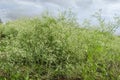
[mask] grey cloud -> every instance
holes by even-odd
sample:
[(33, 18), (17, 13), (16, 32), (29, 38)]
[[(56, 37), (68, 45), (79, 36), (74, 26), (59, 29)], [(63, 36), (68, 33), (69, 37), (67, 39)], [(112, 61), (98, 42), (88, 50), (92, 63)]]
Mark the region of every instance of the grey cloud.
[(16, 19), (23, 16), (31, 16), (38, 15), (42, 12), (43, 8), (43, 7), (39, 5), (40, 6), (35, 6), (35, 4), (30, 3), (32, 4), (27, 3), (23, 4), (24, 3), (19, 3), (19, 1), (15, 0), (14, 0), (11, 2), (7, 1), (9, 0), (3, 0), (5, 1), (0, 1), (0, 16), (1, 14), (0, 19), (1, 17), (3, 21), (6, 22), (7, 20), (11, 20)]
[(47, 4), (45, 3), (50, 4), (57, 5), (61, 7), (67, 8), (73, 6), (73, 5), (75, 1), (71, 0), (22, 0), (25, 1), (36, 3), (45, 4)]
[[(2, 18), (3, 19), (5, 20), (10, 19), (14, 19), (18, 18), (22, 16), (31, 16), (38, 15), (45, 10), (47, 10), (47, 9), (52, 12), (56, 12), (55, 13), (59, 10), (57, 9), (64, 10), (70, 8), (72, 8), (75, 13), (80, 17), (78, 18), (82, 18), (87, 17), (91, 15), (96, 11), (99, 9), (102, 9), (104, 13), (103, 14), (108, 17), (114, 14), (113, 12), (119, 13), (120, 4), (119, 0), (0, 0), (0, 14)], [(117, 6), (116, 4), (117, 1)]]
[(53, 0), (20, 0), (22, 1), (16, 0), (11, 1), (9, 0), (1, 0), (0, 3), (0, 10), (3, 9), (4, 9), (5, 13), (6, 12), (5, 14), (2, 10), (0, 14), (1, 15), (0, 19), (1, 18), (4, 20), (11, 20), (16, 19), (22, 16), (31, 16), (38, 15), (44, 10), (48, 10), (56, 12), (54, 11), (56, 10), (66, 8), (68, 5), (68, 7), (73, 4), (70, 0), (69, 2), (66, 0), (67, 1), (61, 0), (63, 1)]
[(85, 1), (81, 0), (76, 0), (76, 5), (80, 7), (88, 9), (86, 8), (90, 8), (91, 5), (93, 5), (93, 0), (83, 0)]
[(120, 0), (104, 0), (105, 2), (110, 3), (115, 3), (120, 2)]

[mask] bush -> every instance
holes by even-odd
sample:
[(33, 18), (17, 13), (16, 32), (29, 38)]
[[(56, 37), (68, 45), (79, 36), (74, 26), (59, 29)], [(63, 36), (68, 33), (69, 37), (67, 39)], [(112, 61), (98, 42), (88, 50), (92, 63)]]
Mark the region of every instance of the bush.
[(4, 79), (19, 80), (38, 80), (36, 79), (43, 80), (90, 80), (88, 79), (95, 80), (116, 80), (120, 79), (120, 72), (119, 68), (120, 64), (120, 52), (119, 48), (120, 44), (119, 42), (120, 38), (110, 33), (105, 31), (101, 32), (100, 30), (93, 29), (93, 30), (80, 27), (75, 18), (73, 17), (68, 17), (61, 15), (57, 17), (55, 17), (47, 15), (43, 15), (43, 16), (39, 18), (29, 19), (23, 19), (12, 22), (10, 22), (4, 25), (1, 25), (2, 27), (4, 26), (4, 30), (1, 32), (6, 36), (0, 40), (0, 61), (1, 59), (0, 66), (0, 78), (4, 80)]

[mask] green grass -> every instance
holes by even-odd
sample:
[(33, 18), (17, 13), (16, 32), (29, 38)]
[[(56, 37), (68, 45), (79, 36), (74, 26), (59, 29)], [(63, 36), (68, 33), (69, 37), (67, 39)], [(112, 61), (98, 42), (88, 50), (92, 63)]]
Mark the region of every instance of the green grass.
[[(110, 30), (112, 29), (113, 31), (113, 27), (106, 26), (107, 24), (103, 23), (103, 21), (99, 20), (100, 24), (96, 27), (91, 26), (87, 25), (89, 27), (85, 28), (83, 27), (84, 25), (79, 26), (79, 24), (74, 17), (68, 16), (64, 16), (62, 15), (55, 17), (47, 15), (44, 15), (39, 18), (26, 19), (22, 19), (6, 23), (7, 24), (0, 24), (0, 80), (120, 80), (120, 37), (112, 34), (114, 33)], [(105, 25), (107, 28), (106, 30)]]

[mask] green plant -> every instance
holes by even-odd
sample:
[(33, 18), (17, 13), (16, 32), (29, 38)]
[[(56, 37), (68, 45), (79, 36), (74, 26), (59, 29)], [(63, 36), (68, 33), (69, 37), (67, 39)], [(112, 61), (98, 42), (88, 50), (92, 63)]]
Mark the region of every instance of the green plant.
[[(15, 80), (69, 80), (119, 80), (120, 76), (120, 68), (119, 70), (120, 62), (120, 49), (119, 51), (120, 45), (120, 37), (113, 35), (114, 29), (108, 28), (104, 28), (102, 27), (106, 27), (106, 23), (101, 19), (99, 20), (100, 22), (98, 28), (95, 27), (91, 25), (84, 25), (89, 27), (85, 28), (86, 27), (80, 27), (79, 23), (76, 20), (72, 13), (68, 14), (67, 13), (63, 13), (58, 16), (55, 17), (50, 15), (44, 15), (39, 18), (26, 19), (22, 19), (11, 22), (9, 22), (4, 25), (0, 25), (0, 35), (4, 35), (5, 36), (0, 38), (0, 79)], [(112, 21), (110, 25), (114, 26)], [(107, 26), (111, 27), (108, 22)], [(118, 22), (116, 23), (119, 23), (119, 19)], [(92, 29), (90, 28), (93, 27)]]

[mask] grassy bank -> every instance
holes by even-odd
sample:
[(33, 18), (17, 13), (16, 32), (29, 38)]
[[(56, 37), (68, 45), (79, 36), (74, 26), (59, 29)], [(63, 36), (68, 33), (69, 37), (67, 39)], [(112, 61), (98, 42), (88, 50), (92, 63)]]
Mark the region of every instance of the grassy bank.
[(15, 21), (9, 22), (5, 24), (0, 24), (0, 80), (119, 80), (120, 78), (120, 37), (116, 36), (112, 34), (112, 28), (104, 28), (104, 32), (102, 27), (106, 26), (101, 19), (99, 22), (100, 22), (99, 26), (102, 26), (98, 29), (93, 27), (93, 26), (85, 28), (84, 29), (82, 25), (80, 26), (74, 18), (61, 15), (56, 17), (53, 17), (48, 15), (44, 15), (39, 18), (29, 19), (22, 19)]

